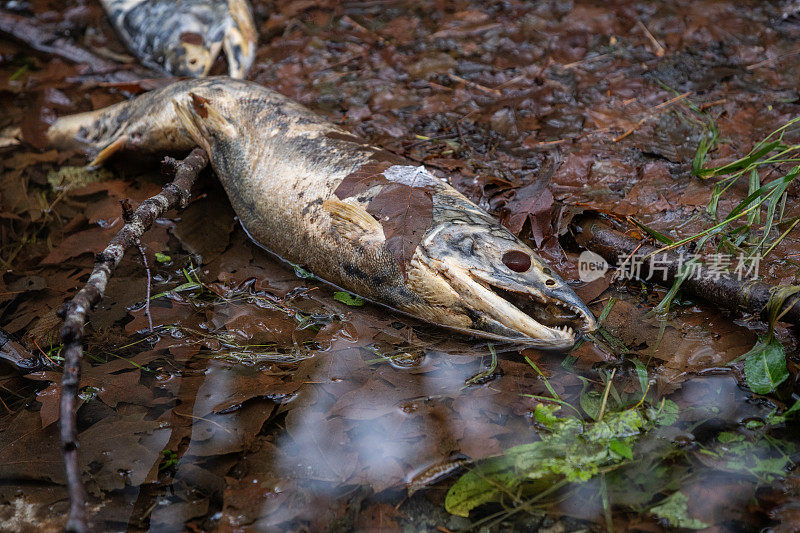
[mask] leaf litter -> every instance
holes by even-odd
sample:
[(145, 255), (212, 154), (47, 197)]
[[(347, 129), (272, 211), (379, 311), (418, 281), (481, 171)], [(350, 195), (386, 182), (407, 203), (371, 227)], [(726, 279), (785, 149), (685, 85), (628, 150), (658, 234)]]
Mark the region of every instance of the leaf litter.
[[(581, 284), (567, 233), (571, 213), (587, 208), (631, 218), (675, 243), (706, 231), (792, 164), (773, 161), (728, 182), (719, 169), (736, 172), (776, 154), (759, 142), (798, 114), (794, 76), (799, 56), (784, 53), (794, 47), (799, 14), (771, 5), (696, 2), (689, 6), (576, 3), (490, 4), (460, 1), (446, 8), (324, 2), (252, 2), (262, 34), (252, 78), (306, 104), (375, 144), (425, 165), (539, 247), (540, 253), (604, 316), (602, 331), (567, 355), (489, 347), (401, 317), (321, 285), (300, 265), (287, 268), (248, 242), (212, 176), (202, 184), (190, 208), (161, 221), (142, 240), (153, 276), (151, 333), (144, 315), (145, 271), (135, 253), (123, 261), (90, 324), (79, 415), (84, 471), (100, 527), (115, 529), (355, 528), (366, 529), (463, 529), (484, 519), (519, 528), (610, 529), (711, 526), (717, 530), (792, 527), (797, 464), (797, 344), (790, 329), (715, 309), (675, 293), (662, 314), (651, 313), (668, 292), (638, 282)], [(0, 326), (53, 367), (27, 376), (0, 362), (2, 488), (0, 518), (23, 528), (35, 521), (58, 529), (67, 505), (56, 431), (59, 352), (57, 309), (81, 284), (121, 220), (120, 200), (142, 201), (161, 185), (155, 161), (136, 156), (87, 175), (82, 154), (36, 151), (51, 118), (114, 103), (156, 85), (152, 80), (126, 81), (0, 39), (0, 89), (5, 99), (0, 128), (21, 126), (24, 144), (4, 146), (0, 182)], [(769, 254), (760, 275), (769, 283), (798, 283), (796, 182), (740, 217), (748, 233), (717, 234), (725, 251), (750, 243)], [(68, 6), (63, 17), (35, 2), (18, 6), (21, 15), (43, 20), (80, 45), (118, 59), (126, 52), (95, 3)], [(419, 213), (394, 212), (400, 260), (408, 254), (403, 232), (427, 220), (423, 190)], [(468, 518), (446, 514), (447, 494), (470, 482), (476, 497), (458, 509)], [(508, 494), (476, 474), (498, 474)], [(399, 191), (376, 209), (398, 208)], [(784, 142), (796, 143), (797, 131), (789, 127)]]

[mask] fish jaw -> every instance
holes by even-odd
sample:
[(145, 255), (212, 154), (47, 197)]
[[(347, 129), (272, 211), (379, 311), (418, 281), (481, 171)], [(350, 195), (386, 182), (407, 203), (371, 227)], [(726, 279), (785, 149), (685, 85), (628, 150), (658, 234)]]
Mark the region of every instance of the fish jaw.
[[(453, 321), (452, 308), (440, 318), (428, 317), (433, 321), (449, 325), (475, 335), (544, 349), (563, 350), (571, 348), (577, 340), (579, 334), (596, 330), (595, 317), (566, 283), (562, 280), (531, 250), (506, 230), (498, 225), (445, 222), (431, 231), (420, 245), (415, 258), (418, 265), (424, 265), (424, 276), (437, 278), (435, 282), (430, 279), (424, 280), (426, 286), (446, 286), (453, 306), (461, 309), (459, 319)], [(567, 317), (562, 324), (548, 325), (530, 315), (517, 302), (523, 302), (546, 314), (553, 311)], [(530, 266), (522, 273), (509, 267), (503, 262), (503, 255), (509, 251), (524, 253), (530, 258)], [(465, 326), (465, 317), (469, 317), (469, 324)]]

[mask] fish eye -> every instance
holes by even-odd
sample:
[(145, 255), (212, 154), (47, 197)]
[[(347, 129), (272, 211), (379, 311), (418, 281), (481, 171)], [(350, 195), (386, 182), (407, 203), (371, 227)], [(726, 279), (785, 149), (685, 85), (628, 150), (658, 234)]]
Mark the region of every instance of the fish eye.
[(517, 250), (511, 250), (504, 253), (502, 257), (502, 262), (510, 269), (519, 273), (526, 272), (531, 267), (531, 257), (527, 253)]

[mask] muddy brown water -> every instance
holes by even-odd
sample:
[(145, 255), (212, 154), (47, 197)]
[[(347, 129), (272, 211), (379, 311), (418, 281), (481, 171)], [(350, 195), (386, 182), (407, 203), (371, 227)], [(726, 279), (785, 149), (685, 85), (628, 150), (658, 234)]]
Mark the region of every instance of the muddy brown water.
[[(797, 423), (767, 425), (768, 415), (797, 398), (797, 345), (792, 330), (779, 325), (776, 332), (788, 351), (790, 378), (775, 395), (757, 396), (746, 388), (739, 358), (767, 328), (759, 321), (680, 296), (665, 318), (650, 313), (666, 292), (639, 282), (579, 282), (574, 248), (556, 237), (574, 210), (588, 208), (634, 217), (675, 238), (704, 229), (713, 184), (691, 176), (691, 162), (709, 119), (721, 132), (710, 163), (732, 160), (798, 113), (800, 6), (795, 2), (433, 2), (368, 0), (361, 2), (253, 2), (262, 40), (250, 78), (296, 99), (373, 142), (423, 162), (531, 241), (599, 315), (614, 298), (603, 335), (567, 354), (497, 347), (498, 369), (469, 384), (491, 362), (490, 347), (367, 304), (347, 306), (324, 284), (304, 278), (248, 241), (211, 173), (203, 177), (191, 207), (160, 221), (142, 240), (153, 275), (152, 333), (144, 313), (146, 275), (138, 254), (129, 252), (89, 322), (79, 423), (82, 460), (93, 522), (102, 530), (321, 530), (452, 531), (468, 529), (504, 507), (488, 505), (463, 518), (446, 513), (443, 500), (464, 458), (478, 461), (539, 438), (535, 396), (557, 395), (574, 406), (605, 391), (603, 377), (614, 371), (614, 390), (632, 399), (642, 394), (634, 360), (648, 368), (648, 403), (670, 400), (678, 407), (677, 420), (647, 432), (636, 442), (633, 464), (580, 484), (569, 484), (526, 510), (498, 515), (490, 530), (603, 531), (661, 531), (669, 525), (652, 510), (677, 490), (686, 496), (686, 514), (717, 531), (793, 531), (798, 522)], [(163, 183), (156, 161), (134, 155), (112, 163), (104, 173), (85, 173), (81, 154), (40, 151), (41, 132), (52, 117), (107, 105), (163, 83), (153, 75), (134, 82), (37, 52), (8, 37), (0, 40), (0, 129), (21, 124), (27, 144), (3, 148), (0, 182), (0, 325), (30, 351), (55, 362), (56, 367), (24, 376), (0, 362), (0, 531), (58, 530), (67, 507), (58, 440), (58, 320), (54, 312), (87, 278), (93, 257), (120, 227), (119, 199), (142, 201)], [(4, 2), (1, 6), (112, 61), (131, 61), (94, 2)], [(761, 276), (770, 283), (796, 283), (800, 242), (792, 231), (762, 264)], [(730, 210), (747, 192), (746, 183), (720, 202)], [(789, 188), (788, 216), (796, 215), (796, 188)], [(548, 383), (526, 361), (535, 362)]]

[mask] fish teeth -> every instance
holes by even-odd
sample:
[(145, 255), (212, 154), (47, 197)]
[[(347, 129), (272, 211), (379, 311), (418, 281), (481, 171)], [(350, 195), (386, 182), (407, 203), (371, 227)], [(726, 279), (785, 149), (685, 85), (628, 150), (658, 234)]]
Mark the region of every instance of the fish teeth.
[(570, 335), (574, 335), (574, 333), (573, 329), (569, 326), (563, 325), (565, 326), (554, 326), (552, 329), (563, 332)]

